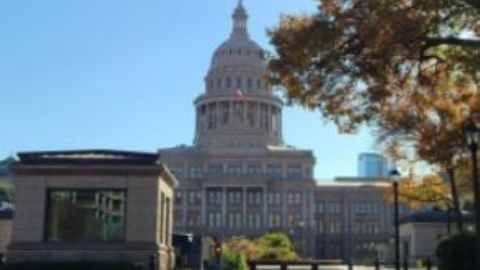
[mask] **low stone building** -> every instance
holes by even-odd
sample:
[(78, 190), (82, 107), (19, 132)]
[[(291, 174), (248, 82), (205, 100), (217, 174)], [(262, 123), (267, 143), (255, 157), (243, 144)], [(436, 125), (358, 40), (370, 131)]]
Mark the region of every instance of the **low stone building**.
[(146, 264), (153, 254), (158, 258), (158, 269), (168, 269), (172, 259), (171, 237), (172, 233), (172, 211), (174, 192), (177, 182), (166, 166), (159, 162), (159, 156), (155, 154), (113, 151), (72, 151), (68, 152), (51, 152), (19, 153), (19, 163), (13, 166), (16, 193), (14, 225), (11, 244), (8, 249), (7, 258), (9, 263), (32, 261), (122, 261)]
[[(439, 242), (446, 237), (457, 232), (456, 216), (453, 212), (449, 212), (436, 210), (427, 210), (429, 211), (418, 212), (403, 218), (400, 223), (401, 255), (402, 258), (407, 257), (410, 261), (418, 259), (433, 258), (435, 257), (436, 248)], [(463, 217), (465, 223), (465, 227), (467, 230), (474, 231), (474, 217), (471, 213)]]
[(8, 246), (11, 240), (12, 227), (13, 209), (10, 207), (6, 208), (0, 208), (0, 254), (5, 254), (7, 250), (7, 246)]

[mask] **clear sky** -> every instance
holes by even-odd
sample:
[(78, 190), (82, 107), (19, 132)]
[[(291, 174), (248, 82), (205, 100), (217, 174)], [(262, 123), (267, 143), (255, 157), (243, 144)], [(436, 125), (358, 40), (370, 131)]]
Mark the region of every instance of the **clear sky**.
[[(203, 78), (207, 71), (211, 55), (217, 46), (228, 37), (231, 27), (231, 15), (237, 0), (185, 0), (4, 0), (0, 2), (0, 115), (1, 119), (0, 144), (0, 158), (19, 151), (42, 150), (86, 149), (92, 148), (155, 151), (159, 148), (192, 143), (194, 128), (194, 112), (193, 101), (203, 90)], [(330, 179), (336, 176), (352, 176), (356, 174), (356, 161), (358, 152), (374, 150), (373, 141), (367, 129), (357, 135), (340, 136), (334, 126), (323, 123), (319, 113), (289, 107), (284, 109), (284, 138), (288, 144), (313, 150), (317, 158), (315, 174), (318, 179)], [(249, 26), (251, 37), (267, 50), (271, 50), (265, 30), (275, 25), (281, 13), (302, 13), (315, 11), (315, 0), (244, 0), (250, 15)]]

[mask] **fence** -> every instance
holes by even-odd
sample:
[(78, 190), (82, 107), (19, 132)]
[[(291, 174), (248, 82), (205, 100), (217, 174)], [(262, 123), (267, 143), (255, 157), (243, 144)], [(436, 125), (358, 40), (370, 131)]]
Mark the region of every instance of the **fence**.
[[(353, 261), (345, 260), (327, 260), (305, 261), (289, 261), (267, 260), (249, 261), (249, 270), (261, 270), (266, 268), (264, 267), (269, 267), (269, 269), (283, 270), (287, 270), (300, 267), (306, 270), (319, 270), (328, 268), (329, 266), (338, 269), (337, 267), (343, 267), (340, 269), (357, 270), (370, 269), (374, 270), (389, 269), (395, 269), (395, 263), (376, 260), (367, 265), (355, 265)], [(434, 270), (433, 264), (430, 258), (427, 258), (421, 262), (422, 263), (404, 260), (400, 264), (400, 269), (405, 270)]]

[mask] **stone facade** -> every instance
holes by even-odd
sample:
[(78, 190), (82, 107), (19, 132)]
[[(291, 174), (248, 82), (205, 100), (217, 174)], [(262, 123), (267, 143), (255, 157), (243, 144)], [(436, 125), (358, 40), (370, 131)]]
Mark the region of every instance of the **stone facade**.
[[(438, 210), (427, 210), (429, 211), (418, 212), (404, 218), (401, 222), (400, 228), (401, 252), (401, 258), (406, 257), (411, 261), (419, 259), (431, 258), (435, 258), (436, 248), (441, 240), (449, 236), (458, 232), (458, 229), (456, 221), (456, 215), (452, 212), (446, 212)], [(465, 229), (472, 232), (474, 231), (474, 214), (466, 214), (463, 218)]]
[(226, 239), (232, 236), (258, 236), (271, 231), (282, 231), (291, 236), (297, 248), (305, 257), (318, 258), (373, 258), (379, 245), (387, 243), (392, 231), (392, 206), (383, 200), (385, 185), (378, 185), (378, 179), (358, 184), (352, 183), (353, 179), (332, 185), (316, 183), (313, 176), (315, 161), (312, 151), (297, 149), (284, 143), (282, 133), (282, 101), (273, 94), (271, 87), (262, 80), (266, 67), (263, 50), (249, 38), (247, 27), (247, 12), (240, 1), (233, 14), (233, 29), (229, 38), (215, 50), (205, 81), (205, 92), (195, 100), (197, 114), (194, 145), (158, 150), (162, 158), (174, 172), (180, 183), (175, 200), (175, 233), (194, 233), (219, 239)]
[[(155, 254), (159, 259), (159, 269), (169, 269), (171, 258), (172, 209), (176, 179), (164, 165), (158, 163), (158, 156), (154, 154), (146, 154), (111, 151), (77, 151), (69, 152), (20, 153), (20, 163), (14, 166), (16, 194), (14, 224), (12, 238), (8, 251), (8, 261), (12, 263), (30, 261), (123, 261), (146, 264), (150, 256)], [(95, 205), (89, 205), (87, 210), (93, 210), (102, 213), (114, 212), (110, 208), (117, 204), (119, 210), (110, 214), (111, 218), (119, 217), (125, 222), (122, 240), (109, 241), (58, 239), (48, 237), (50, 228), (47, 228), (48, 212), (51, 202), (49, 198), (52, 191), (72, 191), (116, 190), (124, 192), (124, 196), (115, 201), (111, 199), (101, 204), (95, 196)], [(66, 225), (61, 229), (68, 229)]]

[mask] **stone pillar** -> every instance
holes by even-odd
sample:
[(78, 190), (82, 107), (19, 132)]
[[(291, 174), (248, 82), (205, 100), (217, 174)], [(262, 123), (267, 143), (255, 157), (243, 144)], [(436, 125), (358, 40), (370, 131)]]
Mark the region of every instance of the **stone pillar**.
[(178, 190), (178, 193), (180, 193), (182, 198), (181, 205), (179, 206), (181, 210), (181, 219), (180, 226), (181, 228), (185, 228), (187, 226), (188, 214), (187, 216), (188, 206), (188, 194), (186, 191), (182, 190)]
[(247, 188), (245, 187), (243, 187), (242, 190), (242, 220), (243, 226), (244, 228), (247, 223), (247, 196), (248, 196), (247, 192)]
[(261, 227), (266, 228), (268, 227), (268, 190), (267, 188), (263, 188), (263, 203), (262, 214), (263, 218), (262, 220), (263, 226)]
[(288, 228), (287, 211), (287, 199), (285, 198), (286, 194), (286, 192), (284, 191), (279, 192), (281, 193), (282, 211), (282, 222), (281, 222), (283, 226), (281, 227), (285, 228)]
[(201, 226), (203, 227), (207, 227), (207, 191), (205, 187), (202, 187), (201, 190), (202, 195), (201, 208)]
[(221, 209), (222, 209), (221, 213), (222, 221), (222, 227), (226, 227), (227, 221), (227, 189), (226, 187), (222, 187), (222, 204)]

